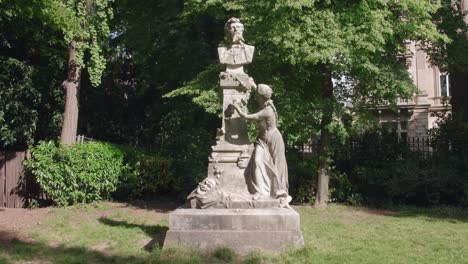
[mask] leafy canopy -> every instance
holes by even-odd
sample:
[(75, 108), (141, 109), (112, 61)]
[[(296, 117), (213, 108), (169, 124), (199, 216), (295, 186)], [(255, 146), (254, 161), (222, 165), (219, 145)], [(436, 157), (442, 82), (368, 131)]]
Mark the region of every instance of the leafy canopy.
[[(77, 63), (81, 66), (87, 68), (92, 86), (98, 86), (101, 82), (101, 77), (106, 65), (106, 60), (104, 56), (104, 48), (109, 40), (110, 34), (109, 22), (113, 17), (112, 4), (115, 0), (37, 0), (33, 2), (31, 7), (43, 22), (63, 33), (64, 39), (70, 44), (73, 40), (77, 42)], [(24, 0), (20, 0), (23, 4), (27, 5)]]
[[(404, 64), (398, 58), (405, 50), (405, 41), (417, 41), (448, 42), (448, 38), (439, 32), (431, 18), (441, 5), (438, 0), (380, 0), (376, 1), (360, 0), (306, 0), (261, 0), (257, 1), (243, 0), (230, 1), (212, 0), (207, 1), (190, 0), (185, 2), (184, 19), (189, 22), (208, 16), (221, 21), (233, 16), (239, 17), (246, 26), (246, 42), (257, 46), (253, 65), (248, 66), (249, 73), (259, 82), (266, 82), (273, 85), (280, 114), (280, 123), (290, 129), (298, 126), (298, 122), (307, 121), (299, 125), (297, 137), (310, 137), (310, 133), (317, 127), (317, 119), (325, 112), (331, 112), (339, 116), (346, 112), (341, 103), (345, 101), (352, 101), (354, 110), (359, 112), (373, 105), (396, 101), (397, 96), (408, 97), (417, 92)], [(208, 85), (205, 77), (216, 69), (208, 67), (197, 78), (169, 94), (168, 96), (189, 95), (193, 97), (193, 101), (208, 111), (220, 113), (219, 94), (215, 101), (217, 77)], [(335, 81), (335, 89), (333, 99), (323, 95), (323, 72), (321, 67), (325, 65), (329, 68)], [(219, 63), (214, 59), (212, 63)]]

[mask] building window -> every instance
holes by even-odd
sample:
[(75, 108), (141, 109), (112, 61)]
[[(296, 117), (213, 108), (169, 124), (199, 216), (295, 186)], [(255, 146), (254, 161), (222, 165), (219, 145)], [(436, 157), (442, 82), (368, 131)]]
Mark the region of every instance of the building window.
[(406, 141), (408, 136), (408, 121), (385, 121), (381, 122), (383, 128), (390, 132), (396, 133), (396, 136), (397, 134), (399, 140), (401, 140)]
[(449, 83), (449, 74), (445, 73), (441, 73), (440, 76), (440, 96), (442, 97), (446, 97), (450, 96)]

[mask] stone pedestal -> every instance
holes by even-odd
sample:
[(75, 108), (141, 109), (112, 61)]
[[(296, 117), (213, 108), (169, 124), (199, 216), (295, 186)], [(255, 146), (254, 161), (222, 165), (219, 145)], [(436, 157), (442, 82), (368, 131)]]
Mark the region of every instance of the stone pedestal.
[(244, 104), (245, 112), (247, 109), (246, 105), (250, 96), (250, 90), (241, 84), (249, 85), (250, 81), (250, 77), (246, 74), (237, 74), (222, 72), (220, 76), (220, 85), (223, 92), (223, 111), (222, 126), (218, 135), (216, 145), (212, 147), (212, 152), (209, 158), (208, 172), (208, 176), (213, 175), (219, 170), (219, 181), (218, 188), (231, 197), (231, 199), (248, 199), (249, 195), (245, 181), (244, 172), (250, 159), (251, 149), (249, 140), (246, 120), (241, 118), (237, 112), (233, 109), (231, 104), (235, 101)]
[(172, 247), (178, 247), (182, 246), (199, 249), (205, 251), (212, 251), (222, 247), (227, 247), (231, 249), (236, 253), (240, 255), (246, 255), (253, 251), (259, 251), (269, 253), (275, 253), (289, 248), (300, 247), (304, 245), (302, 234), (300, 230), (300, 216), (295, 210), (282, 208), (254, 209), (207, 209), (203, 210), (184, 208), (180, 208), (169, 214), (169, 227), (164, 244), (164, 249)]

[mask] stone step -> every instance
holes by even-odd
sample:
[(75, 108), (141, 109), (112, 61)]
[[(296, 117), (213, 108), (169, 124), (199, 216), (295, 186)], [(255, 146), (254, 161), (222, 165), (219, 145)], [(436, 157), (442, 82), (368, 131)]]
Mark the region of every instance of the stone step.
[(179, 230), (192, 231), (199, 230), (222, 231), (230, 231), (237, 230), (250, 231), (261, 230), (262, 232), (269, 231), (300, 231), (300, 217), (298, 213), (292, 209), (280, 208), (256, 209), (192, 209), (180, 208), (169, 214), (169, 229), (172, 231)]
[(184, 247), (195, 248), (204, 251), (213, 251), (222, 247), (227, 247), (231, 249), (237, 254), (242, 255), (246, 255), (253, 251), (259, 251), (263, 252), (276, 253), (292, 248), (300, 247), (304, 245), (303, 237), (299, 230), (293, 231), (265, 231), (255, 230), (257, 231), (248, 230), (238, 231), (192, 230), (187, 231), (183, 230), (169, 230), (166, 234), (166, 236), (163, 248), (165, 249), (175, 247)]

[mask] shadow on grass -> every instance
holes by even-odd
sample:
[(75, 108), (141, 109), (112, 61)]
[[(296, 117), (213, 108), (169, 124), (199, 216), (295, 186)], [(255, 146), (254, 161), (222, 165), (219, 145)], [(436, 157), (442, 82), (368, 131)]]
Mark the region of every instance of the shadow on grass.
[(167, 213), (171, 212), (180, 206), (181, 204), (180, 202), (176, 202), (175, 203), (173, 199), (166, 198), (162, 198), (158, 200), (138, 200), (126, 201), (129, 207), (132, 207), (147, 210), (154, 211), (158, 213)]
[(400, 206), (387, 209), (381, 209), (361, 207), (355, 207), (354, 210), (369, 214), (384, 216), (395, 217), (424, 217), (428, 221), (445, 221), (455, 223), (461, 222), (464, 223), (468, 223), (468, 210), (462, 208), (445, 206), (431, 207)]
[(100, 252), (88, 250), (88, 249), (80, 247), (66, 247), (62, 246), (54, 247), (50, 247), (42, 243), (36, 243), (26, 242), (14, 239), (7, 245), (1, 248), (0, 252), (12, 260), (20, 263), (34, 260), (40, 262), (65, 263), (143, 263), (145, 259), (140, 259), (136, 257), (110, 256)]
[[(51, 246), (41, 242), (29, 241), (24, 241), (18, 238), (14, 238), (0, 245), (0, 263), (52, 263), (66, 264), (79, 263), (126, 263), (130, 264), (137, 263), (201, 263), (199, 256), (183, 256), (179, 257), (175, 256), (165, 257), (160, 249), (153, 250), (150, 254), (142, 254), (138, 256), (130, 256), (112, 255), (82, 247), (67, 247), (63, 245), (57, 246)], [(9, 234), (10, 238), (14, 234)], [(1, 235), (5, 235), (3, 232)]]
[(441, 207), (431, 207), (427, 208), (417, 207), (403, 207), (399, 208), (400, 213), (400, 217), (425, 217), (427, 221), (445, 221), (453, 223), (468, 223), (468, 210), (460, 208), (454, 207), (443, 206)]
[(107, 218), (103, 217), (99, 219), (99, 222), (105, 225), (114, 227), (133, 228), (138, 228), (145, 232), (149, 236), (154, 238), (146, 245), (144, 247), (145, 250), (149, 251), (153, 250), (157, 246), (160, 248), (162, 248), (166, 235), (167, 230), (168, 232), (168, 227), (159, 225), (154, 226), (152, 225), (135, 224), (124, 221), (120, 221), (114, 220)]
[(7, 231), (1, 230), (0, 231), (0, 248), (4, 245), (9, 243), (12, 240), (16, 238), (16, 234)]

